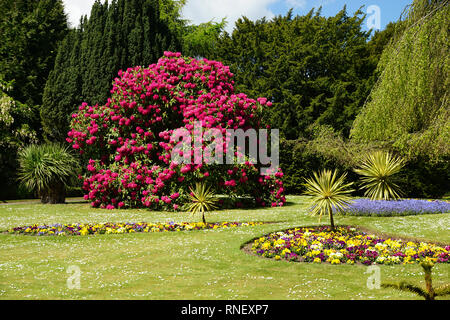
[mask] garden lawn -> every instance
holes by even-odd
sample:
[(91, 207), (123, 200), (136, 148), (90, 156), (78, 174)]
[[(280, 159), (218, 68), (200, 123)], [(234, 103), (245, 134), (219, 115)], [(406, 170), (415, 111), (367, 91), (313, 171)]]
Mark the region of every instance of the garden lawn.
[[(0, 299), (420, 299), (416, 295), (388, 289), (368, 289), (366, 284), (369, 275), (366, 266), (295, 263), (262, 258), (246, 254), (240, 248), (243, 243), (267, 233), (299, 226), (319, 225), (316, 217), (311, 217), (306, 213), (311, 201), (306, 197), (290, 196), (285, 207), (250, 210), (229, 210), (210, 213), (207, 217), (207, 222), (234, 221), (276, 221), (277, 223), (257, 226), (226, 229), (176, 232), (78, 236), (32, 236), (0, 234)], [(72, 223), (200, 221), (200, 217), (191, 217), (186, 213), (171, 213), (142, 210), (110, 210), (93, 209), (86, 203), (73, 203), (62, 205), (31, 204), (0, 204), (0, 231), (12, 227), (33, 224)], [(336, 224), (361, 226), (392, 235), (414, 237), (424, 240), (450, 244), (450, 213), (400, 217), (372, 217), (336, 216)], [(418, 264), (406, 265), (381, 266), (381, 281), (397, 281), (403, 279), (423, 285), (423, 270)], [(81, 289), (69, 289), (67, 285), (67, 269), (74, 265), (81, 269)], [(437, 264), (433, 269), (433, 285), (449, 281), (450, 264)]]

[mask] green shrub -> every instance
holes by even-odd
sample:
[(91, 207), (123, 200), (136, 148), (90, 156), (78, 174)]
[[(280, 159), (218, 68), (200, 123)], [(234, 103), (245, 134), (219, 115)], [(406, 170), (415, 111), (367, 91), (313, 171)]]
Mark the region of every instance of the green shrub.
[(213, 210), (217, 208), (216, 204), (218, 200), (210, 189), (210, 187), (206, 187), (206, 183), (196, 183), (195, 189), (190, 188), (191, 192), (189, 196), (191, 203), (187, 205), (187, 210), (193, 215), (200, 213), (202, 216), (202, 222), (206, 224), (205, 216), (205, 212)]
[(353, 183), (345, 183), (346, 173), (338, 177), (337, 174), (337, 170), (332, 171), (330, 170), (322, 170), (320, 173), (314, 172), (313, 177), (306, 179), (305, 186), (306, 189), (305, 194), (313, 197), (313, 204), (310, 209), (311, 215), (319, 215), (319, 222), (323, 215), (329, 215), (330, 219), (330, 224), (333, 231), (335, 230), (333, 215), (333, 211), (338, 212), (343, 212), (348, 206), (351, 199), (350, 194), (353, 190), (349, 188)]
[(392, 154), (389, 152), (377, 151), (367, 155), (358, 168), (354, 169), (355, 172), (362, 176), (361, 180), (363, 189), (366, 189), (365, 196), (369, 196), (371, 200), (383, 200), (398, 199), (400, 196), (400, 190), (398, 186), (394, 181), (395, 176), (404, 167), (405, 163), (403, 159)]
[(43, 203), (64, 203), (65, 200), (66, 188), (75, 177), (79, 169), (78, 161), (68, 150), (68, 148), (58, 144), (46, 144), (44, 145), (31, 145), (20, 151), (18, 156), (19, 170), (18, 174), (20, 183), (27, 189), (31, 191), (35, 190)]

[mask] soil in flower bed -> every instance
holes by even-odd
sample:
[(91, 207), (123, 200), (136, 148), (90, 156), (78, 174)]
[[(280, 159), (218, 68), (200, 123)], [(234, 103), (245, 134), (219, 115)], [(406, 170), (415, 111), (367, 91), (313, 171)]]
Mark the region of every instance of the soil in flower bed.
[(245, 252), (267, 258), (297, 262), (340, 264), (362, 264), (366, 265), (379, 264), (391, 265), (396, 264), (407, 264), (418, 263), (422, 261), (429, 261), (435, 263), (450, 263), (450, 246), (403, 239), (395, 237), (384, 237), (350, 226), (338, 226), (334, 232), (327, 225), (317, 227), (303, 227), (272, 233), (256, 239), (246, 244), (242, 248)]
[(181, 231), (229, 228), (248, 226), (253, 226), (265, 224), (267, 222), (239, 222), (199, 223), (176, 223), (172, 222), (162, 223), (150, 223), (143, 222), (139, 223), (115, 223), (93, 224), (70, 224), (34, 225), (11, 228), (2, 233), (15, 234), (19, 234), (41, 236), (63, 236), (80, 235), (113, 234), (136, 233), (142, 232), (144, 233), (157, 232), (172, 232)]

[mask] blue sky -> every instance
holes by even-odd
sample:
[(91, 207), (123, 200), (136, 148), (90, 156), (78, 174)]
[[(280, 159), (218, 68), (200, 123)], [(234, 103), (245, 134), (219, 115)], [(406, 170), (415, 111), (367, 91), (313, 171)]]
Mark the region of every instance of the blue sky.
[(346, 1), (340, 0), (289, 0), (287, 1), (278, 1), (269, 5), (269, 9), (276, 15), (280, 14), (284, 15), (290, 8), (297, 6), (294, 10), (294, 13), (301, 15), (305, 14), (310, 11), (313, 7), (317, 8), (322, 6), (322, 15), (327, 16), (335, 16), (346, 4), (348, 13), (352, 14), (357, 11), (360, 7), (364, 6), (363, 11), (367, 12), (368, 7), (376, 4), (380, 9), (381, 30), (390, 22), (397, 21), (399, 18), (405, 7), (412, 3), (412, 0), (350, 0)]
[[(359, 7), (364, 6), (363, 10), (365, 13), (369, 6), (378, 6), (380, 14), (380, 28), (383, 29), (390, 21), (397, 21), (405, 7), (414, 0), (189, 0), (183, 11), (183, 17), (196, 24), (213, 20), (219, 21), (226, 16), (228, 21), (227, 31), (231, 31), (236, 20), (244, 15), (253, 20), (259, 19), (263, 17), (270, 18), (280, 14), (283, 15), (287, 12), (289, 8), (294, 8), (294, 14), (304, 15), (314, 7), (322, 6), (322, 14), (325, 16), (332, 16), (339, 12), (347, 4), (348, 13), (353, 14)], [(72, 26), (77, 26), (81, 15), (88, 14), (89, 16), (90, 9), (95, 0), (63, 0), (67, 12)]]

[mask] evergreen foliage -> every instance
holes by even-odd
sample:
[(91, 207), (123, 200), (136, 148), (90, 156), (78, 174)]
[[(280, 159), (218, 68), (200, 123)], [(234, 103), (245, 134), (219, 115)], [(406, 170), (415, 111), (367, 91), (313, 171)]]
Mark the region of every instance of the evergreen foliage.
[(33, 121), (36, 117), (37, 109), (21, 103), (15, 100), (9, 95), (13, 88), (12, 81), (6, 82), (0, 73), (0, 181), (3, 181), (0, 185), (0, 199), (6, 199), (10, 197), (14, 197), (18, 189), (16, 185), (16, 173), (17, 163), (16, 156), (18, 151), (25, 145), (29, 143), (35, 143), (37, 140), (37, 133), (32, 127)]
[(31, 191), (35, 190), (43, 203), (65, 203), (66, 188), (76, 176), (77, 170), (79, 167), (78, 161), (69, 150), (69, 148), (58, 144), (49, 144), (41, 145), (31, 144), (19, 152), (19, 180), (24, 187)]
[(278, 16), (269, 21), (264, 18), (254, 22), (244, 17), (238, 20), (232, 35), (224, 34), (218, 42), (215, 58), (231, 66), (231, 71), (235, 74), (238, 91), (248, 92), (251, 97), (266, 95), (274, 104), (274, 108), (267, 114), (266, 119), (272, 127), (279, 128), (286, 139), (294, 140), (304, 135), (309, 125), (313, 123), (326, 124), (347, 135), (354, 119), (364, 103), (374, 81), (373, 75), (378, 61), (372, 57), (368, 42), (371, 33), (362, 30), (364, 16), (360, 10), (352, 16), (347, 15), (345, 6), (335, 17), (323, 17), (320, 10), (313, 10), (304, 16), (293, 16), (292, 10), (285, 16)]
[(0, 32), (1, 36), (0, 47), (0, 74), (3, 74), (6, 81), (15, 80), (14, 87), (10, 94), (14, 100), (33, 106), (41, 104), (43, 89), (49, 73), (53, 67), (58, 45), (68, 31), (67, 20), (64, 10), (62, 0), (39, 0), (35, 1), (19, 0), (0, 0)]
[(192, 215), (199, 213), (202, 215), (202, 222), (206, 224), (205, 212), (210, 211), (217, 209), (216, 204), (218, 200), (212, 191), (210, 186), (207, 187), (205, 183), (196, 183), (195, 188), (190, 187), (190, 192), (189, 197), (192, 203), (187, 204), (188, 210)]
[(328, 170), (323, 170), (319, 172), (313, 172), (313, 177), (305, 179), (306, 195), (312, 196), (313, 204), (310, 209), (311, 215), (319, 215), (319, 222), (323, 215), (329, 215), (331, 230), (335, 232), (333, 213), (340, 213), (344, 211), (351, 202), (351, 198), (350, 194), (353, 190), (349, 187), (354, 183), (346, 183), (346, 172), (338, 177), (338, 171), (335, 169), (334, 171)]
[(400, 198), (401, 191), (397, 184), (393, 181), (395, 177), (393, 177), (401, 171), (405, 164), (403, 159), (388, 152), (379, 151), (365, 155), (365, 158), (354, 171), (361, 176), (362, 188), (366, 189), (365, 196), (369, 197), (372, 200), (396, 200)]
[(221, 35), (224, 31), (224, 29), (227, 23), (225, 19), (220, 22), (216, 22), (210, 21), (206, 23), (202, 23), (198, 25), (192, 25), (186, 26), (185, 31), (183, 38), (183, 51), (185, 55), (196, 57), (209, 57), (214, 56), (214, 53), (217, 49), (217, 44)]

